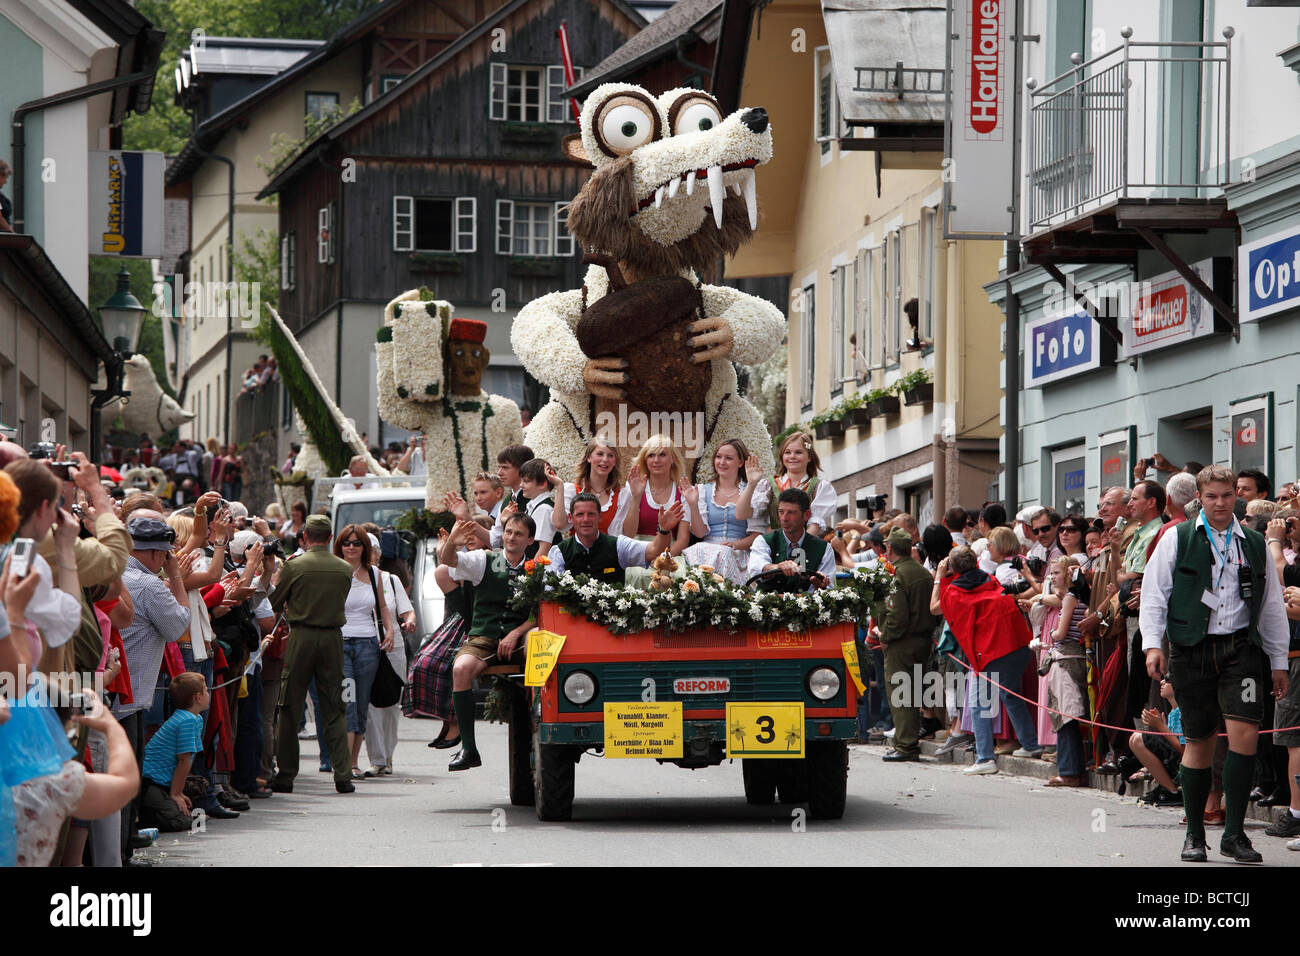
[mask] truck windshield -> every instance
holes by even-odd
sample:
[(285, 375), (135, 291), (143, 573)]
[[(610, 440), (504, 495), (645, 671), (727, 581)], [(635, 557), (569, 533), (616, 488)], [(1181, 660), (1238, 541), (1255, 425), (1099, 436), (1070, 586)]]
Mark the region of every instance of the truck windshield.
[(340, 529), (350, 524), (360, 524), (372, 522), (383, 528), (393, 526), (396, 519), (422, 503), (408, 499), (389, 499), (349, 502), (342, 503), (337, 507), (335, 526)]

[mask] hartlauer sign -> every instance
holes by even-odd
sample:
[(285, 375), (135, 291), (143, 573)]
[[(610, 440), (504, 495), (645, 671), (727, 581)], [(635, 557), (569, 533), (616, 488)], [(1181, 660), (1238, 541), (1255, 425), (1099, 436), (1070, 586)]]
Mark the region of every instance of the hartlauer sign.
[[(1131, 313), (1122, 323), (1125, 355), (1132, 356), (1213, 334), (1215, 329), (1213, 308), (1178, 272), (1169, 272), (1135, 285)], [(1193, 264), (1191, 268), (1209, 285), (1213, 285), (1213, 262), (1207, 259)]]
[(947, 177), (950, 233), (1009, 234), (1013, 228), (1011, 218), (1013, 152), (1014, 148), (1012, 107), (1015, 81), (1012, 74), (1013, 46), (1010, 34), (1014, 18), (1015, 0), (952, 0), (953, 37), (950, 42), (950, 97)]

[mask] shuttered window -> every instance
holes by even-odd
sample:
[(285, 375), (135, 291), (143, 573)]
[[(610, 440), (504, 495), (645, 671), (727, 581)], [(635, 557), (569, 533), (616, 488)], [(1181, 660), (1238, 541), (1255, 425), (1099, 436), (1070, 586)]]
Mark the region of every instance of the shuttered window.
[(493, 62), (491, 66), (490, 75), (490, 94), (489, 115), (491, 120), (505, 120), (506, 112), (507, 64)]
[(472, 197), (441, 198), (427, 197), (395, 196), (393, 210), (394, 251), (403, 251), (472, 253), (476, 251), (476, 236), (477, 226), (476, 199)]
[(280, 249), (280, 280), (281, 288), (285, 290), (294, 290), (296, 283), (296, 236), (295, 232), (289, 232), (281, 238)]
[(328, 262), (330, 249), (329, 242), (329, 206), (318, 209), (318, 263), (324, 264)]
[[(568, 86), (565, 78), (563, 65), (547, 67), (547, 121), (553, 123), (575, 123), (568, 98), (561, 95)], [(582, 67), (575, 67), (575, 82), (581, 81), (584, 71)]]
[(458, 197), (455, 201), (455, 244), (457, 252), (472, 253), (476, 252), (477, 220), (476, 197)]
[(514, 207), (513, 201), (504, 199), (496, 201), (496, 254), (501, 255), (510, 255), (512, 251), (512, 243)]
[(567, 230), (568, 201), (557, 201), (554, 205), (554, 221), (555, 225), (554, 246), (556, 256), (571, 256), (574, 251), (574, 238)]
[(393, 251), (411, 251), (414, 247), (414, 201), (412, 196), (394, 196), (393, 203)]

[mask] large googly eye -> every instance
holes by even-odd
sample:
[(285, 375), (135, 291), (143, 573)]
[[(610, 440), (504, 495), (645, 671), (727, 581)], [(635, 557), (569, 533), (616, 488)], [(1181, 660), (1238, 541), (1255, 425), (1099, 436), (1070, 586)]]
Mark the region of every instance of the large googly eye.
[(675, 119), (673, 131), (674, 135), (678, 135), (710, 130), (715, 128), (721, 123), (721, 115), (717, 107), (707, 100), (699, 99), (690, 102), (677, 112)]
[(604, 143), (613, 150), (623, 152), (630, 151), (650, 141), (654, 136), (654, 119), (647, 107), (640, 103), (625, 101), (620, 103), (614, 103), (602, 113), (599, 127)]

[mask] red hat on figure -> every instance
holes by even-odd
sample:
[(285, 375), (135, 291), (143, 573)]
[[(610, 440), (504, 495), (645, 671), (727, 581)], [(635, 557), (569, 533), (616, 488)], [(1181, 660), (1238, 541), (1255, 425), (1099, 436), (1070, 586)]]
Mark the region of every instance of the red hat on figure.
[(480, 344), (485, 342), (487, 324), (483, 321), (456, 317), (451, 319), (448, 337), (448, 341), (463, 341)]

